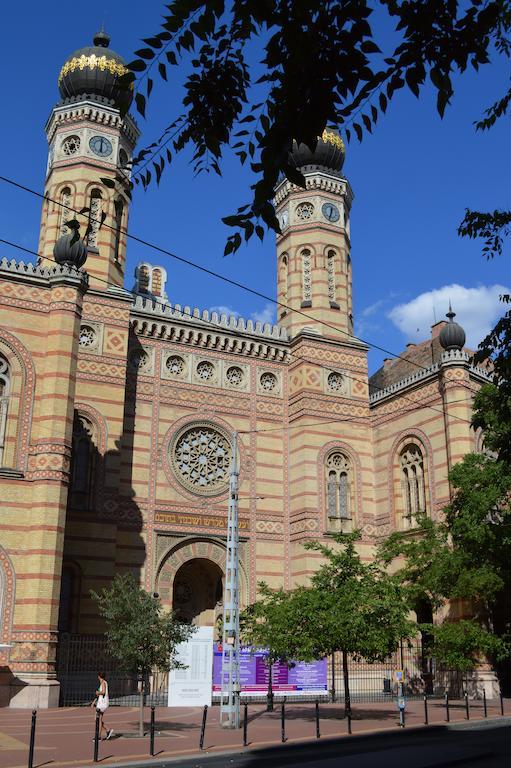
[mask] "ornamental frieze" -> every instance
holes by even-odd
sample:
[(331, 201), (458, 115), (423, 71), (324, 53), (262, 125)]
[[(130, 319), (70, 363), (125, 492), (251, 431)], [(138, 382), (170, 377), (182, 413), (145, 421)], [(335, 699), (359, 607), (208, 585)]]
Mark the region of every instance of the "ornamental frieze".
[[(179, 512), (155, 512), (154, 518), (154, 522), (156, 526), (160, 525), (171, 526), (175, 525), (196, 527), (208, 529), (215, 529), (225, 531), (227, 527), (227, 516), (216, 516), (210, 515)], [(240, 532), (241, 531), (250, 529), (250, 522), (248, 518), (240, 518), (238, 522)]]

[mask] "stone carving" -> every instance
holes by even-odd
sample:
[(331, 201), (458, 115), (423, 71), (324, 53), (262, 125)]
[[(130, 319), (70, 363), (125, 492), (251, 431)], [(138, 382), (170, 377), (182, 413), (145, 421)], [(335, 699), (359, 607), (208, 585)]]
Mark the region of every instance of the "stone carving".
[(188, 427), (178, 435), (171, 449), (171, 463), (176, 477), (182, 485), (196, 493), (204, 495), (213, 495), (223, 492), (228, 484), (231, 461), (231, 451), (228, 438), (222, 431), (207, 422)]

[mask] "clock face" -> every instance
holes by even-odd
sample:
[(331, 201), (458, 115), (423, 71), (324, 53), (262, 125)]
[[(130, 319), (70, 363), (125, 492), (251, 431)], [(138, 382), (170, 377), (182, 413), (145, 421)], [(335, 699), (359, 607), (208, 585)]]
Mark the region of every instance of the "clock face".
[(322, 205), (322, 212), (324, 216), (328, 221), (333, 223), (338, 221), (340, 217), (340, 213), (338, 208), (332, 203), (327, 202)]
[(281, 213), (279, 222), (281, 230), (285, 229), (287, 227), (288, 223), (288, 218), (289, 214), (287, 210), (285, 210)]
[(89, 142), (89, 146), (92, 151), (97, 155), (103, 157), (109, 156), (112, 152), (112, 145), (110, 141), (106, 138), (102, 136), (93, 136)]

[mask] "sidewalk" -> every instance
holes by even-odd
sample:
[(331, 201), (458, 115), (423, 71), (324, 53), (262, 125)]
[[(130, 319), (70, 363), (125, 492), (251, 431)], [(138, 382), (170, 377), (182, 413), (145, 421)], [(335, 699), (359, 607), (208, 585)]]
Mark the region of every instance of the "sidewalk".
[[(51, 766), (57, 768), (91, 765), (93, 756), (94, 710), (90, 708), (41, 710), (38, 714), (35, 745), (34, 766)], [(156, 715), (155, 757), (160, 759), (196, 754), (198, 750), (203, 708), (157, 708)], [(142, 738), (134, 737), (138, 722), (138, 709), (110, 707), (104, 721), (117, 734), (111, 740), (100, 742), (99, 757), (101, 763), (135, 762), (149, 758), (149, 734)], [(0, 768), (26, 768), (30, 733), (31, 710), (0, 709)], [(398, 714), (395, 702), (353, 705), (352, 731), (354, 735), (398, 730)], [(274, 713), (267, 713), (263, 705), (248, 705), (248, 746), (244, 749), (281, 744), (281, 704), (276, 703)], [(287, 743), (314, 740), (316, 736), (315, 704), (288, 703), (285, 708), (285, 732)], [(223, 730), (219, 724), (219, 707), (213, 706), (208, 713), (203, 751), (214, 752), (243, 749), (243, 730)], [(348, 736), (347, 722), (343, 717), (343, 706), (338, 704), (320, 704), (320, 732), (322, 737)], [(424, 706), (422, 701), (410, 701), (406, 709), (406, 727), (415, 727), (424, 725)], [(433, 700), (428, 703), (429, 725), (445, 724), (445, 707), (441, 700)], [(466, 721), (464, 701), (450, 703), (450, 723)], [(482, 701), (470, 701), (470, 720), (481, 720), (484, 716)], [(500, 700), (488, 701), (488, 718), (500, 718)], [(511, 714), (511, 702), (508, 698), (504, 703), (505, 715)], [(145, 709), (147, 728), (151, 710)]]

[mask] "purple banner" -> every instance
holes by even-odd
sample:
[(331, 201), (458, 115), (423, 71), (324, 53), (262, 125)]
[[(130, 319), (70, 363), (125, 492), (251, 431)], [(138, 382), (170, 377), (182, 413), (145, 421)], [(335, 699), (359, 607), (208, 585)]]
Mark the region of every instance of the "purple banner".
[[(309, 663), (301, 662), (294, 662), (291, 668), (278, 662), (272, 666), (272, 686), (275, 693), (290, 693), (301, 694), (322, 693), (327, 691), (327, 659)], [(251, 693), (266, 692), (268, 685), (269, 669), (266, 661), (268, 653), (264, 650), (254, 650), (248, 647), (243, 647), (240, 653), (240, 682), (242, 692)], [(221, 645), (215, 643), (213, 658), (213, 691), (218, 693), (221, 689), (221, 677), (222, 655)]]

